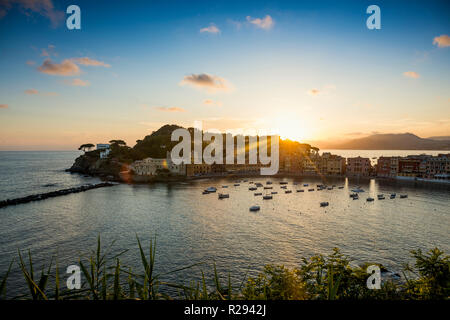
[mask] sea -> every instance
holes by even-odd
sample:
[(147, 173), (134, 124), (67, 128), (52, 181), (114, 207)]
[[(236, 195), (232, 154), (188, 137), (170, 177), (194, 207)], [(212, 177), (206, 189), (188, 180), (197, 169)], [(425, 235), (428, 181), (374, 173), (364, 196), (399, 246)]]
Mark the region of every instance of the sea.
[[(6, 271), (11, 261), (16, 259), (7, 284), (9, 297), (16, 297), (25, 291), (26, 284), (17, 264), (18, 249), (25, 255), (31, 252), (36, 273), (49, 264), (51, 257), (57, 260), (63, 278), (66, 267), (88, 257), (95, 248), (98, 235), (106, 249), (109, 245), (111, 255), (127, 250), (121, 257), (122, 264), (138, 272), (142, 271), (136, 237), (148, 248), (150, 239), (156, 239), (156, 272), (162, 274), (195, 264), (192, 268), (162, 276), (164, 280), (186, 284), (200, 279), (202, 270), (211, 280), (214, 262), (224, 282), (230, 274), (233, 284), (239, 285), (247, 276), (255, 276), (267, 264), (280, 264), (290, 267), (299, 267), (303, 257), (308, 258), (316, 254), (330, 254), (335, 246), (351, 258), (354, 265), (366, 262), (380, 263), (393, 272), (400, 272), (405, 263), (413, 263), (410, 251), (420, 249), (426, 251), (435, 247), (450, 254), (450, 186), (445, 184), (419, 184), (413, 181), (333, 178), (289, 178), (253, 177), (240, 179), (239, 186), (234, 186), (236, 178), (208, 178), (185, 182), (158, 183), (133, 185), (123, 184), (19, 205), (0, 208), (0, 278)], [(0, 200), (47, 192), (101, 181), (97, 178), (64, 172), (81, 153), (76, 151), (0, 151)], [(435, 151), (322, 150), (347, 157), (357, 155), (373, 158), (383, 155), (436, 154), (445, 152)], [(248, 190), (251, 181), (264, 183), (272, 181), (273, 190), (262, 190), (263, 193), (274, 191), (273, 200), (265, 200)], [(352, 200), (348, 194), (357, 186), (364, 190), (359, 200)], [(322, 183), (337, 186), (332, 190), (306, 191)], [(288, 182), (287, 187), (293, 193), (285, 193), (278, 183), (282, 180)], [(202, 190), (211, 186), (217, 187), (217, 193), (202, 194)], [(249, 206), (258, 205), (262, 208), (257, 212), (249, 212)], [(228, 199), (218, 199), (218, 192), (230, 194)], [(386, 194), (386, 200), (377, 200), (377, 194)], [(368, 196), (375, 197), (374, 203), (365, 201)], [(397, 193), (396, 199), (388, 199), (391, 193)], [(407, 199), (400, 199), (399, 194), (408, 194)], [(321, 207), (320, 202), (329, 202), (329, 206)]]

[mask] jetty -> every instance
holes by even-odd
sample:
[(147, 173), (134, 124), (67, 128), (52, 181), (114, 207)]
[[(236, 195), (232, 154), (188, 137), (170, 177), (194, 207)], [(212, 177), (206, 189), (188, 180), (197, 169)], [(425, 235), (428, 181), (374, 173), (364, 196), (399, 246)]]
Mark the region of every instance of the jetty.
[(118, 184), (117, 183), (105, 182), (94, 184), (88, 184), (76, 187), (68, 188), (50, 192), (31, 195), (24, 197), (0, 201), (0, 208), (6, 207), (11, 205), (15, 205), (32, 202), (65, 195), (82, 192), (94, 189), (105, 187), (110, 187)]

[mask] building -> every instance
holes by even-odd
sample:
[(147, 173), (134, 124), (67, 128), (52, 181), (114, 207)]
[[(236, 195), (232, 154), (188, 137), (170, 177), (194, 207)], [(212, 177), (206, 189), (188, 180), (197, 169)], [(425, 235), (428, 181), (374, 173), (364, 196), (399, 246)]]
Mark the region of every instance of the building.
[(135, 174), (139, 175), (154, 176), (165, 172), (174, 175), (186, 175), (186, 164), (180, 164), (178, 165), (172, 162), (168, 153), (167, 159), (146, 158), (142, 160), (138, 160), (132, 163), (130, 167), (134, 172)]
[(438, 154), (438, 156), (430, 156), (425, 159), (422, 163), (420, 169), (423, 178), (432, 179), (446, 180), (450, 180), (450, 154)]
[(377, 167), (376, 172), (377, 176), (384, 177), (388, 177), (395, 178), (398, 174), (398, 162), (400, 158), (401, 157), (384, 157), (382, 156), (378, 158), (377, 163)]
[(100, 150), (100, 158), (103, 159), (107, 158), (110, 152), (110, 144), (97, 144), (96, 149), (96, 150)]
[(371, 163), (369, 158), (365, 158), (358, 156), (359, 157), (347, 158), (347, 164), (346, 171), (347, 175), (352, 176), (369, 176), (371, 171)]
[(421, 162), (425, 160), (426, 161), (427, 160), (423, 159), (416, 158), (412, 156), (407, 156), (409, 157), (403, 157), (398, 160), (398, 171), (397, 176), (408, 177), (420, 177), (420, 172)]
[(346, 159), (340, 156), (336, 155), (334, 155), (328, 152), (324, 152), (321, 157), (322, 159), (320, 167), (322, 174), (327, 175), (341, 175), (345, 174), (346, 170)]

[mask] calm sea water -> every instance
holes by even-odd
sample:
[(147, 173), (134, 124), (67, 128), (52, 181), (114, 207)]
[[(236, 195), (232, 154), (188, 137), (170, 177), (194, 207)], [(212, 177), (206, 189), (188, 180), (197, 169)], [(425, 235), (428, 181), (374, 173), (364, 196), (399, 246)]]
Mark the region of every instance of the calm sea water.
[[(164, 272), (203, 261), (206, 265), (181, 272), (166, 279), (179, 282), (199, 278), (200, 269), (210, 273), (214, 260), (223, 277), (230, 272), (235, 283), (240, 283), (245, 275), (254, 275), (267, 263), (283, 264), (292, 267), (299, 265), (301, 257), (308, 257), (317, 253), (328, 254), (335, 246), (354, 259), (354, 264), (368, 261), (381, 263), (394, 271), (400, 270), (403, 263), (410, 262), (409, 250), (421, 248), (427, 250), (436, 246), (450, 253), (450, 187), (437, 185), (432, 187), (403, 182), (363, 180), (330, 179), (325, 183), (345, 186), (339, 189), (299, 193), (294, 192), (306, 183), (314, 186), (322, 181), (311, 178), (299, 179), (285, 179), (293, 193), (287, 194), (280, 188), (279, 179), (272, 179), (274, 190), (280, 192), (271, 200), (264, 200), (248, 190), (248, 182), (234, 188), (232, 180), (205, 179), (187, 183), (160, 183), (148, 185), (121, 185), (0, 209), (0, 275), (5, 272), (11, 259), (17, 257), (17, 249), (30, 250), (37, 265), (47, 262), (50, 256), (57, 253), (60, 267), (76, 263), (79, 257), (94, 249), (97, 235), (101, 234), (105, 244), (117, 240), (112, 250), (117, 253), (123, 249), (131, 249), (123, 257), (123, 263), (134, 268), (140, 267), (136, 238), (137, 233), (145, 244), (153, 235), (157, 236), (157, 272)], [(59, 189), (97, 181), (94, 179), (64, 172), (80, 153), (74, 152), (0, 152), (0, 199)], [(216, 186), (220, 193), (222, 185), (228, 185), (229, 199), (217, 200), (217, 194), (202, 195), (200, 191), (209, 186)], [(24, 285), (23, 277), (14, 271), (8, 283), (10, 295), (17, 294)], [(391, 193), (408, 193), (408, 198), (366, 202), (365, 197)], [(359, 200), (349, 199), (349, 189), (359, 184), (366, 191)], [(261, 212), (249, 212), (249, 207), (256, 204), (261, 206)], [(250, 181), (266, 182), (270, 178), (251, 178)], [(318, 204), (326, 200), (331, 204), (324, 209)], [(361, 151), (372, 157), (379, 156), (371, 151)]]

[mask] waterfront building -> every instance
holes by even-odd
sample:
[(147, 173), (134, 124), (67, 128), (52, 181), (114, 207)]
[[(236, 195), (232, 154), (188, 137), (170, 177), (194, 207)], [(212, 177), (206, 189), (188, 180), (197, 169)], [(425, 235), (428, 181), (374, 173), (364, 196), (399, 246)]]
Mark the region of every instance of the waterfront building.
[(346, 171), (347, 175), (352, 176), (369, 176), (371, 171), (371, 163), (369, 158), (365, 158), (358, 156), (359, 157), (347, 158), (347, 166)]
[(104, 159), (107, 158), (110, 152), (110, 144), (97, 144), (96, 146), (96, 150), (100, 150), (100, 159)]
[(326, 152), (322, 154), (321, 168), (321, 172), (326, 175), (341, 175), (345, 174), (346, 168), (346, 159), (340, 156), (331, 154), (332, 153)]

